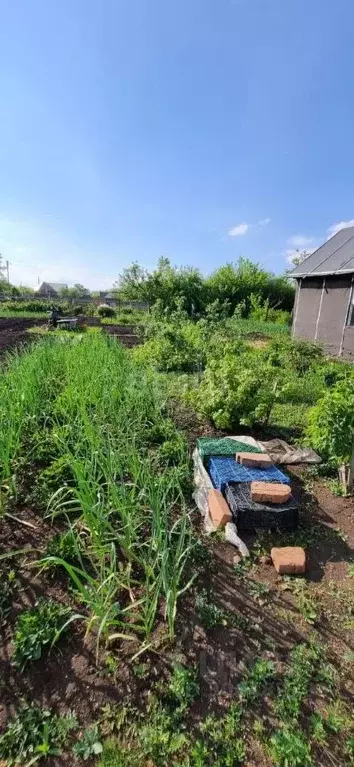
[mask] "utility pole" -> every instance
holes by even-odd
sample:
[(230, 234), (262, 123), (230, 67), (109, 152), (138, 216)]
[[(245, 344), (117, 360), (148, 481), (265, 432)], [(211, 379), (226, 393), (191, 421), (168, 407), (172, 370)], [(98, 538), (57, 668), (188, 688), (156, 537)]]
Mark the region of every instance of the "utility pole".
[(9, 274), (9, 262), (7, 259), (6, 264), (7, 278), (7, 282), (10, 283)]

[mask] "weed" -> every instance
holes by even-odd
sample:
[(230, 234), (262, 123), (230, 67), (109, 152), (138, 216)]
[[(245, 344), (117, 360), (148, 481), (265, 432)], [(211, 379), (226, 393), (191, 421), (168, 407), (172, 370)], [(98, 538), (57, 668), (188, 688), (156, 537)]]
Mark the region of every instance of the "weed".
[(298, 578), (294, 578), (285, 575), (281, 586), (282, 590), (289, 590), (294, 594), (296, 601), (296, 606), (306, 622), (310, 624), (314, 624), (318, 617), (317, 606), (312, 596), (311, 596), (309, 587), (306, 581)]
[(43, 648), (54, 643), (58, 637), (69, 617), (71, 610), (67, 607), (53, 601), (40, 598), (34, 607), (24, 611), (18, 616), (16, 623), (14, 637), (14, 660), (17, 665), (23, 668), (28, 661), (38, 660), (42, 654)]
[(339, 733), (348, 729), (352, 726), (352, 721), (347, 712), (343, 704), (340, 700), (336, 700), (331, 704), (326, 707), (325, 716), (325, 723), (327, 728), (331, 731), (335, 733)]
[(261, 582), (251, 580), (246, 578), (245, 583), (246, 587), (250, 595), (261, 605), (266, 604), (267, 600), (272, 589), (266, 584)]
[(306, 767), (313, 764), (311, 756), (310, 748), (301, 731), (297, 730), (289, 730), (285, 728), (277, 731), (270, 739), (268, 747), (269, 753), (274, 763), (278, 767)]
[(70, 713), (64, 717), (60, 717), (47, 710), (23, 703), (14, 718), (10, 721), (5, 730), (0, 736), (0, 758), (6, 761), (7, 766), (22, 765), (30, 758), (32, 763), (43, 757), (54, 756), (61, 753), (61, 748), (65, 743), (70, 732), (76, 729), (77, 725), (75, 716)]
[(311, 681), (315, 673), (320, 654), (317, 648), (303, 644), (298, 644), (290, 654), (290, 666), (285, 675), (282, 688), (280, 691), (276, 706), (276, 711), (280, 719), (286, 722), (292, 722), (297, 720), (300, 714), (303, 701), (308, 694)]
[(235, 767), (243, 762), (245, 755), (245, 749), (244, 742), (242, 737), (238, 737), (238, 732), (241, 736), (241, 726), (242, 710), (237, 703), (233, 703), (222, 718), (218, 718), (214, 716), (208, 716), (200, 726), (203, 737), (202, 741), (197, 740), (192, 757), (192, 763), (193, 767), (203, 767), (209, 765), (216, 767)]
[(140, 727), (139, 734), (139, 749), (146, 759), (150, 758), (154, 764), (158, 767), (170, 762), (187, 745), (188, 739), (185, 734), (176, 729), (174, 721), (166, 710), (159, 704), (155, 704), (151, 710), (149, 720)]
[(84, 760), (85, 761), (92, 757), (96, 756), (102, 753), (103, 748), (100, 737), (99, 728), (97, 724), (92, 724), (90, 727), (86, 728), (81, 737), (75, 744), (73, 747), (73, 752), (76, 757)]
[(234, 567), (234, 571), (237, 576), (241, 578), (243, 578), (249, 571), (253, 566), (254, 563), (252, 558), (250, 556), (248, 557), (243, 557)]
[(352, 765), (354, 764), (354, 737), (352, 737), (347, 740), (346, 745), (346, 750), (350, 761), (349, 764)]
[(318, 714), (316, 713), (311, 715), (309, 720), (311, 737), (316, 743), (323, 745), (327, 743), (327, 737), (326, 730), (323, 718)]
[(259, 658), (247, 672), (243, 681), (239, 684), (238, 689), (240, 697), (240, 701), (244, 704), (252, 704), (258, 700), (266, 683), (270, 680), (274, 678), (276, 672), (275, 667), (273, 662), (268, 660)]
[(133, 673), (136, 678), (140, 679), (144, 679), (148, 678), (151, 669), (150, 664), (146, 663), (133, 663), (132, 668)]
[(225, 611), (212, 602), (207, 592), (203, 591), (196, 595), (196, 612), (204, 628), (209, 629), (219, 626), (227, 626), (227, 617)]
[(82, 544), (80, 539), (71, 528), (70, 530), (64, 533), (56, 533), (48, 542), (46, 547), (45, 556), (48, 557), (46, 567), (53, 570), (60, 569), (56, 563), (58, 559), (64, 560), (70, 564), (79, 564), (80, 562), (82, 550)]
[(16, 574), (14, 570), (0, 570), (0, 623), (6, 619), (9, 614), (11, 610), (12, 602), (14, 594)]
[(180, 664), (175, 664), (168, 687), (168, 692), (173, 701), (178, 704), (178, 714), (182, 715), (190, 706), (199, 695), (200, 691), (199, 684), (197, 680), (197, 672), (193, 669), (191, 670)]

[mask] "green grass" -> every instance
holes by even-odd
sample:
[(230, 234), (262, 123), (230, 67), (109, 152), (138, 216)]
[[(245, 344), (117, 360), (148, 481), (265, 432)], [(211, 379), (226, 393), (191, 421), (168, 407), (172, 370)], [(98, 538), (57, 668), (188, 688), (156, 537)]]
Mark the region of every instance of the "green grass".
[(262, 320), (248, 319), (238, 319), (240, 320), (233, 319), (230, 323), (233, 329), (242, 336), (246, 336), (252, 334), (259, 334), (270, 338), (274, 338), (278, 336), (282, 337), (290, 336), (291, 330), (290, 325), (271, 322), (267, 322)]
[(17, 319), (15, 318), (37, 319), (48, 319), (48, 311), (17, 311), (2, 309), (0, 309), (0, 318), (10, 318)]

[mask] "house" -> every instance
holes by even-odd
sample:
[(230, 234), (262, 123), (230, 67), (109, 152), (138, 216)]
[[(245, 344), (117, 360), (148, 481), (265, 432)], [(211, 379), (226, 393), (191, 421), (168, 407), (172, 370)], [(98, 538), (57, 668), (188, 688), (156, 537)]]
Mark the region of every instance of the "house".
[(37, 292), (37, 296), (42, 296), (48, 298), (56, 298), (60, 297), (63, 289), (67, 289), (67, 284), (61, 283), (53, 283), (43, 282), (40, 286)]
[(338, 232), (291, 271), (289, 276), (297, 280), (297, 287), (293, 317), (293, 337), (320, 342), (327, 353), (354, 361), (354, 227), (348, 227)]

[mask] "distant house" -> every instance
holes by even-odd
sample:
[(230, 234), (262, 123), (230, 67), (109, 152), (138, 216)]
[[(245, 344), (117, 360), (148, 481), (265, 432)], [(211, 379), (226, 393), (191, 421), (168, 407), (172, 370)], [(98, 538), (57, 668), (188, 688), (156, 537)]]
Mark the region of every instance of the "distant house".
[(339, 356), (354, 361), (354, 227), (349, 227), (339, 231), (295, 268), (289, 276), (297, 280), (297, 285), (293, 321), (293, 335), (298, 338), (311, 340), (320, 342), (328, 354)]
[(68, 288), (67, 284), (61, 283), (53, 283), (43, 282), (40, 286), (37, 292), (36, 292), (38, 296), (42, 296), (48, 298), (58, 298), (61, 294), (62, 290)]

